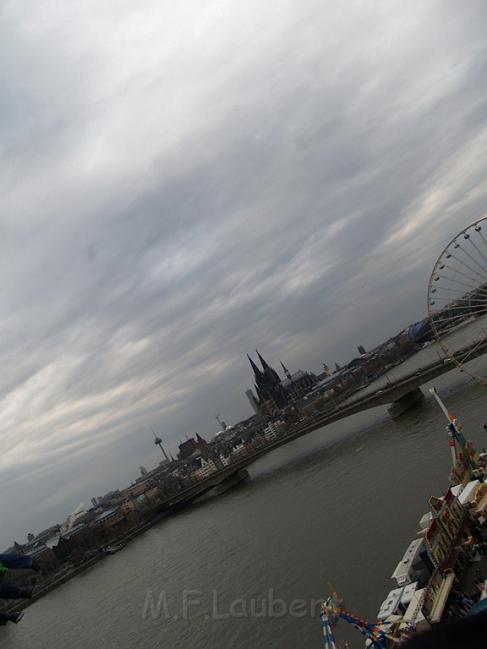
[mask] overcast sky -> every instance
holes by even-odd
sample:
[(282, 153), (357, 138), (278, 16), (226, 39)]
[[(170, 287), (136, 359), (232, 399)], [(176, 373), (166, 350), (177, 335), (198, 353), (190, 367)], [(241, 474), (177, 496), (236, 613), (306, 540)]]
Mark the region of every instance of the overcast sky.
[(1, 548), (64, 517), (80, 503), (135, 479), (141, 463), (151, 468), (161, 459), (151, 440), (151, 426), (163, 434), (172, 453), (185, 432), (216, 433), (216, 413), (233, 422), (252, 414), (244, 393), (252, 381), (245, 355), (257, 347), (272, 364), (320, 371), (322, 363), (346, 362), (359, 344), (372, 346), (425, 314), (427, 277), (448, 239), (485, 210), (487, 193), (486, 2), (383, 1), (378, 2), (161, 0), (66, 3), (5, 1), (0, 6), (0, 174), (2, 209), (0, 220), (0, 436)]

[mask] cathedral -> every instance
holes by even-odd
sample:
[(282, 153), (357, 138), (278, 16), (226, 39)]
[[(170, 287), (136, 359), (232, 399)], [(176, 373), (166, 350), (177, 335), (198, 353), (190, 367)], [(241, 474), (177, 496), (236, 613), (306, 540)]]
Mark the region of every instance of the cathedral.
[(313, 374), (300, 370), (292, 375), (281, 361), (281, 364), (286, 377), (283, 381), (274, 369), (265, 360), (257, 350), (256, 352), (262, 368), (261, 370), (248, 354), (247, 355), (253, 371), (257, 398), (253, 397), (251, 391), (246, 391), (252, 406), (262, 414), (272, 417), (278, 415), (280, 411), (297, 399), (306, 394), (316, 382), (316, 378)]

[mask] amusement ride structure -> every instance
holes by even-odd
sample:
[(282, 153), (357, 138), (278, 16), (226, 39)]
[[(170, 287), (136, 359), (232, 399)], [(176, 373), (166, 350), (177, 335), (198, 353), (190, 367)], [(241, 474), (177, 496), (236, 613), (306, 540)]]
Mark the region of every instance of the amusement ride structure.
[(487, 345), (487, 216), (483, 216), (456, 235), (443, 250), (435, 263), (428, 285), (428, 311), (431, 328), (447, 360), (456, 364), (459, 368), (487, 386), (487, 364), (483, 354)]
[[(465, 228), (449, 242), (436, 262), (428, 284), (428, 311), (431, 328), (445, 356), (445, 361), (452, 361), (463, 371), (487, 387), (487, 364), (484, 355), (487, 345), (487, 215)], [(468, 484), (483, 482), (487, 474), (487, 453), (478, 455), (470, 442), (466, 440), (456, 419), (441, 400), (435, 388), (431, 388), (430, 392), (438, 403), (448, 422), (446, 427), (452, 459), (452, 469), (446, 494), (442, 499), (431, 498), (433, 524), (425, 531), (425, 542), (431, 552), (432, 563), (436, 569), (424, 590), (423, 602), (432, 595), (427, 591), (440, 590), (447, 583), (451, 586), (455, 577), (454, 566), (458, 553), (464, 552), (473, 537), (468, 534), (467, 518), (454, 507), (460, 507), (457, 502), (447, 511), (449, 502), (454, 499), (452, 493), (461, 494)], [(339, 620), (345, 621), (366, 637), (365, 645), (374, 649), (393, 649), (417, 630), (416, 618), (406, 621), (407, 615), (393, 614), (376, 621), (369, 621), (345, 609), (343, 599), (334, 591), (321, 605), (320, 615), (325, 649), (336, 649), (348, 647), (348, 643), (338, 644), (333, 631)], [(449, 532), (451, 544), (444, 555), (434, 554), (440, 545), (435, 538), (436, 548), (428, 537), (430, 530), (444, 525), (445, 521), (451, 526), (441, 540), (444, 545)], [(482, 497), (487, 500), (487, 485), (480, 484)], [(457, 525), (453, 520), (457, 514), (461, 517)], [(468, 539), (462, 540), (466, 530)], [(487, 587), (484, 596), (487, 601)]]

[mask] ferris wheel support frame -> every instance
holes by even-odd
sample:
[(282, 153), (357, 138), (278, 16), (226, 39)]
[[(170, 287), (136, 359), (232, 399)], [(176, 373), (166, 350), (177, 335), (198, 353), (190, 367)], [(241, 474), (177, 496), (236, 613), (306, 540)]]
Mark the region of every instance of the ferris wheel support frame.
[[(464, 364), (465, 360), (456, 358), (455, 353), (452, 353), (445, 344), (439, 331), (438, 330), (431, 305), (431, 296), (433, 292), (434, 284), (438, 277), (438, 268), (443, 260), (447, 258), (452, 258), (457, 259), (451, 250), (457, 248), (458, 244), (457, 240), (461, 238), (469, 239), (468, 231), (477, 228), (483, 241), (487, 246), (487, 242), (480, 230), (480, 223), (487, 225), (487, 215), (485, 214), (468, 225), (451, 239), (441, 252), (436, 261), (428, 282), (428, 316), (431, 328), (434, 334), (435, 338), (444, 354), (463, 372), (479, 381), (482, 385), (487, 386), (487, 377), (483, 377), (470, 370), (468, 366)], [(487, 262), (487, 258), (477, 247), (473, 242), (471, 242), (483, 259)], [(462, 284), (467, 288), (472, 288), (471, 286), (459, 281), (455, 283)], [(472, 277), (460, 272), (464, 276), (473, 281)], [(474, 269), (470, 268), (470, 272), (479, 273)], [(480, 313), (487, 313), (486, 309)], [(485, 294), (481, 289), (480, 293)], [(460, 314), (458, 317), (460, 322)], [(449, 289), (442, 289), (447, 291)]]

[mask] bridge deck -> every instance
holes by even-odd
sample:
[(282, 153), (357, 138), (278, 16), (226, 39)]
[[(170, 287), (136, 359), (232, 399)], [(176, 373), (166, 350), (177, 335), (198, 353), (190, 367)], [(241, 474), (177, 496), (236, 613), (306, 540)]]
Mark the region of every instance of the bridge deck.
[[(217, 472), (169, 498), (161, 505), (161, 509), (170, 509), (193, 501), (251, 464), (264, 455), (292, 441), (327, 425), (357, 413), (376, 407), (393, 403), (426, 383), (456, 367), (451, 359), (438, 359), (428, 365), (406, 375), (395, 381), (389, 381), (386, 386), (375, 391), (363, 394), (363, 390), (359, 390), (356, 394), (334, 408), (315, 416), (312, 420), (301, 426), (296, 426), (289, 430), (287, 434), (229, 465), (223, 470)], [(460, 360), (466, 357), (471, 360), (487, 352), (487, 340), (481, 345), (476, 345), (474, 352), (472, 346), (457, 352), (455, 356)]]

